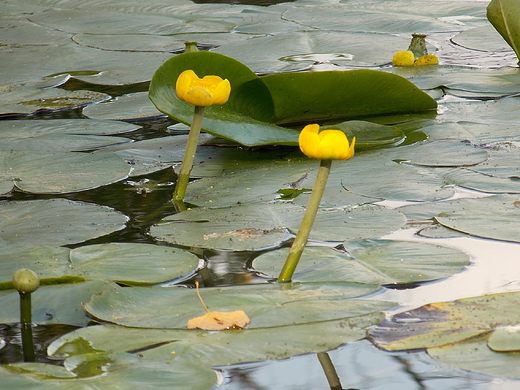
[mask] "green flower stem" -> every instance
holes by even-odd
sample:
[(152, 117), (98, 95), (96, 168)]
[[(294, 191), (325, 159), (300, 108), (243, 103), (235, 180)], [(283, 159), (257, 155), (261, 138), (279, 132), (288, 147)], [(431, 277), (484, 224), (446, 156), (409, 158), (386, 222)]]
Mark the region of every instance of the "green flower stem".
[(332, 160), (322, 160), (321, 161), (317, 176), (300, 228), (292, 245), (287, 259), (281, 272), (278, 278), (278, 282), (290, 282), (306, 244), (315, 219), (330, 171)]
[(183, 159), (173, 196), (173, 201), (182, 201), (184, 198), (189, 180), (190, 175), (193, 165), (194, 158), (200, 134), (204, 111), (204, 106), (195, 106), (193, 118)]
[(26, 362), (35, 362), (35, 357), (34, 346), (32, 330), (32, 312), (31, 293), (20, 293), (20, 312), (21, 328), (22, 344), (24, 360)]

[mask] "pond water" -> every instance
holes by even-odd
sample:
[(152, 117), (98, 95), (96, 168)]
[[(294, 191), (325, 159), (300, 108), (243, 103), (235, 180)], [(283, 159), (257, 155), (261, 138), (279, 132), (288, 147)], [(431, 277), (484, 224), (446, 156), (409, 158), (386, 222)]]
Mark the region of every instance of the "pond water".
[[(370, 68), (388, 70), (395, 43), (390, 41), (391, 50), (381, 54), (382, 49), (367, 32), (379, 28), (375, 21), (381, 14), (381, 1), (363, 5), (362, 1), (326, 3), (331, 20), (313, 16), (297, 7), (320, 6), (314, 1), (194, 1), (179, 1), (182, 16), (195, 11), (194, 21), (183, 16), (183, 28), (192, 29), (192, 38), (182, 30), (173, 32), (160, 18), (164, 17), (164, 5), (152, 2), (146, 6), (119, 3), (110, 17), (117, 22), (118, 10), (137, 26), (119, 34), (115, 50), (106, 39), (114, 31), (89, 19), (89, 12), (100, 15), (110, 1), (96, 1), (91, 10), (79, 2), (41, 1), (31, 13), (30, 23), (24, 29), (46, 26), (47, 40), (72, 40), (86, 47), (99, 47), (103, 53), (124, 53), (133, 34), (145, 38), (136, 44), (136, 51), (156, 56), (152, 61), (158, 64), (179, 50), (162, 39), (210, 41), (207, 36), (226, 36), (222, 42), (205, 46), (244, 61), (250, 55), (250, 67), (259, 73), (304, 69), (320, 70)], [(520, 91), (490, 80), (497, 68), (505, 81), (517, 74), (517, 58), (506, 45), (496, 48), (497, 38), (485, 27), (483, 1), (438, 2), (447, 12), (433, 11), (423, 2), (393, 2), (393, 16), (420, 3), (424, 13), (409, 11), (414, 17), (429, 36), (428, 43), (440, 58), (443, 75), (395, 70), (429, 92), (439, 101), (438, 117), (426, 131), (421, 127), (410, 130), (401, 147), (423, 140), (463, 139), (472, 141), (471, 133), (456, 126), (468, 123), (472, 126), (500, 123), (506, 128), (502, 138), (489, 134), (480, 138), (482, 149), (488, 136), (491, 146), (508, 142), (512, 150), (520, 144), (516, 129), (520, 118), (515, 114), (518, 104), (485, 114), (499, 96), (512, 95)], [(434, 244), (459, 250), (469, 255), (469, 264), (459, 272), (435, 281), (387, 284), (368, 296), (368, 300), (396, 302), (396, 306), (384, 312), (387, 317), (433, 303), (502, 292), (520, 292), (520, 244), (511, 240), (490, 239), (461, 233), (436, 236), (422, 230), (432, 224), (430, 220), (411, 223), (396, 231), (384, 235), (379, 239)], [(468, 389), (487, 390), (520, 388), (519, 380), (467, 371), (436, 361), (424, 349), (401, 352), (386, 352), (365, 339), (342, 345), (328, 352), (344, 389)], [(0, 119), (26, 121), (44, 120), (50, 122), (57, 120), (110, 119), (122, 114), (122, 121), (135, 125), (135, 129), (117, 135), (136, 142), (185, 135), (186, 129), (158, 112), (148, 116), (149, 102), (130, 105), (129, 99), (146, 93), (151, 74), (132, 73), (131, 66), (118, 72), (111, 69), (97, 73), (86, 69), (104, 69), (102, 61), (87, 64), (86, 68), (68, 69), (88, 74), (56, 80), (59, 89), (65, 91), (88, 91), (108, 95), (111, 104), (123, 103), (104, 114), (94, 110), (107, 104), (21, 112), (4, 101)], [(16, 190), (0, 195), (0, 204), (58, 198), (110, 207), (129, 218), (122, 228), (102, 236), (67, 245), (70, 249), (104, 243), (141, 243), (169, 246), (150, 234), (150, 227), (176, 212), (171, 200), (176, 172), (165, 164), (163, 168), (80, 192), (38, 194)], [(315, 353), (283, 359), (216, 367), (220, 379), (214, 390), (265, 389), (329, 389), (322, 367)], [(251, 263), (261, 252), (189, 248), (178, 246), (190, 250), (207, 263), (204, 271), (161, 282), (161, 286), (193, 286), (197, 280), (209, 287), (270, 283), (270, 279), (251, 269)], [(336, 7), (345, 12), (345, 3), (358, 10), (374, 12), (369, 26), (346, 34), (358, 34), (364, 46), (374, 43), (376, 48), (369, 53), (353, 46), (335, 51), (321, 41), (336, 42), (342, 24), (333, 17)], [(80, 327), (60, 324), (35, 326), (37, 362), (61, 365), (63, 361), (47, 358), (46, 348), (53, 340)], [(5, 364), (21, 362), (23, 358), (18, 324), (0, 324), (0, 363)], [(279, 35), (290, 41), (293, 33), (297, 53), (277, 54), (286, 50), (287, 40), (267, 44), (278, 58), (270, 59), (266, 53), (254, 54), (255, 48), (242, 55), (244, 37), (255, 35), (257, 41)], [(405, 43), (410, 35), (410, 19), (398, 21), (397, 26), (381, 23), (388, 31), (375, 31), (375, 36), (389, 35)], [(45, 73), (35, 78), (32, 68), (14, 77), (17, 86), (34, 79), (66, 71), (46, 57)], [(445, 201), (485, 198), (493, 192), (476, 191), (448, 183), (455, 191)], [(7, 1), (9, 15), (2, 19), (6, 32), (10, 23), (20, 22), (26, 4)], [(377, 203), (390, 210), (426, 203), (388, 197)], [(269, 147), (273, 160), (294, 156), (284, 147)], [(33, 32), (30, 39), (24, 36), (23, 51), (40, 44)], [(319, 30), (328, 32), (315, 40), (300, 35)], [(62, 17), (77, 14), (77, 25), (67, 25)], [(440, 31), (440, 23), (450, 23), (454, 28)], [(16, 51), (14, 38), (9, 38), (9, 50)], [(151, 35), (158, 47), (147, 47)], [(324, 45), (323, 52), (315, 52), (318, 42)], [(492, 43), (478, 42), (481, 35), (489, 39)], [(206, 9), (214, 10), (218, 16), (211, 18)], [(146, 22), (133, 16), (146, 13)], [(231, 28), (225, 24), (228, 19), (237, 25)], [(105, 58), (109, 63), (127, 60)], [(133, 113), (124, 112), (125, 101)], [(472, 34), (472, 27), (486, 29)], [(145, 113), (142, 118), (135, 114), (139, 109)], [(251, 22), (247, 22), (247, 14), (254, 15)], [(360, 156), (378, 152), (362, 151)], [(67, 57), (67, 49), (57, 54)], [(88, 325), (103, 323), (93, 319)], [(226, 8), (225, 2), (239, 8)], [(519, 227), (511, 224), (512, 232)], [(99, 37), (93, 32), (100, 28)], [(480, 84), (474, 80), (486, 79)]]

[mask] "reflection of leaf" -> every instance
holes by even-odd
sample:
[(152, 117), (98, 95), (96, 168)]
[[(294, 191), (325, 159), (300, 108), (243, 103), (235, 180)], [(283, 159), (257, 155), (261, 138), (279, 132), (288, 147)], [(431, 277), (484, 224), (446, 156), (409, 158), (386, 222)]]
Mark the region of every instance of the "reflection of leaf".
[(516, 0), (492, 0), (487, 7), (487, 18), (500, 34), (513, 49), (520, 59), (520, 3)]
[(220, 312), (210, 311), (199, 317), (196, 317), (188, 320), (186, 325), (188, 329), (198, 329), (211, 331), (233, 329), (242, 329), (251, 322), (245, 312), (241, 310), (236, 311), (228, 312)]

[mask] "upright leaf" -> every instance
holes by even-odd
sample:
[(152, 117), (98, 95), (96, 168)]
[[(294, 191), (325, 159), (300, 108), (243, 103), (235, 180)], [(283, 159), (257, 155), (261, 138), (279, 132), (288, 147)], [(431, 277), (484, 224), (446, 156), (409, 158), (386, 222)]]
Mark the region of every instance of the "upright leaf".
[(516, 0), (492, 0), (487, 7), (487, 17), (490, 22), (516, 53), (517, 57), (520, 58), (520, 3)]

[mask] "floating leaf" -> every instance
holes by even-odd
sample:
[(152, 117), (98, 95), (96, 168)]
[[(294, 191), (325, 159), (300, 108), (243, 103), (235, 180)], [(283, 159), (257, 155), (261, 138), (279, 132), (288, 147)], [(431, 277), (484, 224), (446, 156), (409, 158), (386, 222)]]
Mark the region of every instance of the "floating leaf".
[[(304, 208), (290, 204), (278, 204), (255, 204), (219, 209), (207, 209), (199, 208), (181, 212), (165, 219), (150, 228), (150, 234), (163, 240), (180, 245), (208, 248), (213, 248), (237, 250), (256, 250), (266, 247), (277, 245), (288, 239), (288, 230), (296, 232), (299, 228), (304, 212)], [(357, 208), (345, 210), (320, 210), (316, 218), (313, 229), (310, 235), (311, 240), (343, 242), (347, 238), (370, 238), (377, 237), (398, 229), (405, 223), (405, 218), (400, 212), (376, 206), (365, 205)]]
[(199, 262), (197, 256), (182, 250), (169, 247), (145, 244), (129, 243), (111, 243), (105, 244), (83, 246), (73, 249), (70, 254), (70, 262), (73, 270), (87, 279), (108, 279), (129, 285), (142, 285), (158, 283), (184, 277), (197, 269)]
[(54, 120), (23, 120), (3, 121), (0, 136), (1, 145), (4, 150), (62, 151), (78, 151), (94, 149), (110, 145), (130, 142), (129, 138), (116, 137), (116, 135), (136, 130), (138, 126), (121, 122), (104, 120), (64, 119)]
[(94, 238), (122, 229), (128, 221), (127, 217), (107, 207), (71, 201), (64, 199), (50, 199), (48, 200), (12, 201), (0, 205), (0, 230), (2, 234), (2, 242), (11, 250), (18, 249), (25, 249), (45, 245), (67, 245), (84, 241)]
[[(90, 320), (81, 307), (82, 303), (88, 301), (92, 295), (97, 294), (106, 289), (116, 285), (108, 280), (97, 280), (95, 281), (88, 281), (81, 283), (41, 286), (37, 291), (32, 294), (32, 318), (33, 322), (41, 325), (48, 324), (66, 324), (80, 326), (86, 326)], [(2, 308), (0, 315), (0, 323), (15, 323), (20, 321), (19, 306), (19, 294), (16, 290), (0, 292), (0, 304)]]
[[(291, 284), (268, 284), (212, 288), (204, 290), (204, 300), (208, 307), (214, 307), (222, 311), (233, 311), (245, 308), (251, 321), (248, 329), (320, 322), (344, 318), (361, 319), (365, 315), (389, 303), (360, 300), (351, 300), (346, 298), (360, 296), (376, 290), (379, 286), (348, 283), (312, 283), (302, 284), (295, 283)], [(93, 318), (130, 327), (166, 328), (171, 329), (184, 329), (188, 320), (200, 314), (200, 303), (193, 290), (183, 288), (134, 287), (130, 288), (112, 288), (92, 297), (83, 307)], [(144, 312), (143, 307), (148, 308)]]
[(469, 340), (468, 342), (445, 347), (433, 348), (428, 348), (428, 354), (433, 358), (441, 363), (464, 370), (476, 372), (487, 375), (499, 376), (503, 378), (513, 378), (520, 379), (517, 368), (520, 361), (520, 356), (516, 353), (496, 352), (491, 350), (486, 344), (486, 338), (482, 337), (474, 340)]
[(520, 200), (519, 196), (511, 195), (494, 195), (496, 196), (473, 199), (467, 199), (461, 200), (457, 209), (446, 210), (446, 212), (436, 216), (435, 220), (444, 226), (461, 232), (480, 237), (501, 240), (520, 242), (520, 231), (510, 228), (517, 223), (520, 212), (520, 207), (517, 205)]
[(7, 187), (7, 182), (11, 182), (11, 189), (15, 186), (24, 192), (54, 194), (77, 192), (98, 187), (116, 182), (127, 177), (131, 169), (129, 165), (117, 154), (101, 151), (97, 153), (67, 152), (40, 152), (20, 150), (0, 150), (0, 169), (4, 172), (0, 180), (6, 182), (3, 187)]
[(249, 324), (250, 320), (244, 311), (240, 310), (229, 312), (222, 312), (210, 311), (201, 316), (189, 319), (186, 325), (187, 329), (198, 329), (212, 331), (235, 329), (242, 329)]
[(124, 353), (108, 354), (98, 351), (74, 356), (64, 360), (64, 366), (39, 363), (19, 363), (0, 366), (0, 376), (3, 385), (9, 388), (29, 388), (37, 390), (64, 390), (72, 388), (79, 390), (88, 390), (94, 388), (119, 388), (123, 382), (127, 390), (140, 390), (143, 386), (162, 387), (166, 386), (173, 390), (209, 390), (215, 386), (217, 379), (215, 372), (211, 369), (192, 364), (179, 362), (164, 362), (144, 360), (135, 354)]
[[(443, 278), (459, 271), (470, 262), (467, 255), (459, 251), (452, 249), (429, 244), (385, 240), (377, 241), (359, 241), (348, 241), (344, 244), (346, 252), (327, 248), (307, 247), (304, 251), (293, 278), (294, 281), (312, 282), (319, 281), (353, 281), (367, 283), (389, 284), (418, 282)], [(264, 254), (256, 258), (253, 262), (254, 269), (271, 277), (278, 277), (288, 253), (288, 249), (279, 249)]]
[(453, 302), (445, 302), (428, 304), (417, 309), (398, 314), (380, 324), (369, 331), (370, 338), (378, 346), (386, 350), (399, 350), (438, 347), (461, 342), (480, 335), (484, 335), (490, 332), (500, 325), (513, 325), (520, 322), (520, 314), (517, 309), (520, 299), (520, 293), (502, 293), (458, 300)]

